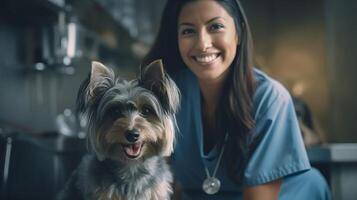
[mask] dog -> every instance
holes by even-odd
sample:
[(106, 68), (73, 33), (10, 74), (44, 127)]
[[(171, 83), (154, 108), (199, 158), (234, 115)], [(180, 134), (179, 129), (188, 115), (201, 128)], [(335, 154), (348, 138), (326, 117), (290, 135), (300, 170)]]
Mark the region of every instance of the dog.
[(142, 69), (137, 79), (129, 81), (116, 77), (113, 71), (99, 62), (92, 62), (92, 67), (90, 75), (81, 85), (77, 98), (77, 110), (86, 117), (88, 125), (88, 141), (93, 154), (85, 155), (78, 168), (74, 171), (66, 185), (65, 189), (60, 192), (57, 199), (94, 200), (168, 200), (173, 193), (172, 188), (173, 177), (165, 158), (171, 155), (174, 147), (176, 122), (175, 114), (179, 107), (180, 93), (175, 83), (164, 71), (161, 60), (157, 60)]

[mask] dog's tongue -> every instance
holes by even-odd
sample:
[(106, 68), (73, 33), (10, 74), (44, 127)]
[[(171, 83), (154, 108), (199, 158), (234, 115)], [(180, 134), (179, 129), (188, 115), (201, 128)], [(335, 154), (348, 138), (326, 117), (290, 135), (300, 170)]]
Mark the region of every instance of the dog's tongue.
[(129, 145), (131, 146), (125, 148), (126, 153), (130, 156), (137, 156), (140, 152), (141, 147), (141, 143), (135, 143), (137, 144)]

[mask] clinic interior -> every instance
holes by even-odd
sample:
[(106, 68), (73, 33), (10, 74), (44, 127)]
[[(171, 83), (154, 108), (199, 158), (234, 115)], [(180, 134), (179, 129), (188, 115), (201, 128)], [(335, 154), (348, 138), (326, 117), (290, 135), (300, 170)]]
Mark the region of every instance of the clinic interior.
[[(159, 26), (161, 14), (165, 0), (2, 0), (0, 8), (0, 160), (1, 197), (12, 199), (51, 199), (77, 162), (85, 150), (84, 133), (73, 118), (76, 94), (81, 82), (88, 75), (91, 60), (98, 60), (111, 67), (123, 77), (134, 78), (138, 72), (139, 63), (152, 44)], [(254, 40), (256, 66), (281, 82), (293, 96), (304, 102), (324, 139), (329, 153), (337, 149), (343, 153), (344, 159), (322, 158), (319, 153), (311, 151), (311, 158), (322, 171), (328, 180), (336, 199), (350, 199), (357, 194), (351, 188), (357, 177), (357, 157), (351, 155), (357, 155), (357, 104), (357, 67), (356, 53), (357, 51), (357, 1), (349, 0), (301, 0), (297, 1), (277, 0), (241, 0), (249, 20)], [(321, 152), (327, 150), (319, 146), (317, 150)]]

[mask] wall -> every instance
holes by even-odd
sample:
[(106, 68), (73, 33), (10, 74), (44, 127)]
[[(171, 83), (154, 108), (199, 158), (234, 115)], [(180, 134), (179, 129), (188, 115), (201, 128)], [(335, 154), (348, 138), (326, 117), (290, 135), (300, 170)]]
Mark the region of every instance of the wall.
[(251, 23), (256, 49), (256, 61), (262, 69), (285, 85), (291, 93), (303, 99), (310, 107), (330, 142), (357, 142), (356, 128), (353, 124), (356, 118), (356, 100), (357, 96), (356, 89), (350, 86), (356, 84), (356, 66), (357, 62), (352, 52), (356, 52), (356, 22), (357, 16), (356, 11), (356, 2), (352, 1), (324, 0), (315, 0), (287, 1), (281, 0), (265, 1), (251, 0), (253, 1), (242, 0)]
[(344, 0), (340, 1), (336, 0), (326, 0), (326, 8), (325, 6), (326, 20), (327, 42), (328, 69), (330, 80), (329, 86), (331, 90), (331, 104), (329, 107), (331, 114), (331, 130), (334, 134), (331, 135), (333, 140), (339, 142), (357, 142), (357, 128), (356, 124), (357, 114), (357, 81), (356, 77), (357, 73), (357, 59), (356, 55), (357, 49), (357, 11), (357, 2), (352, 0)]

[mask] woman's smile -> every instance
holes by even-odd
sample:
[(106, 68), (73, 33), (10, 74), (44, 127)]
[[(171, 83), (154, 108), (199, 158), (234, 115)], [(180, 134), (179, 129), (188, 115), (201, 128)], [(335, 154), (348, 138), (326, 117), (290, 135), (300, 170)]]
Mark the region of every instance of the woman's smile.
[(193, 56), (192, 57), (198, 64), (203, 65), (208, 65), (214, 63), (220, 56), (220, 54), (218, 53), (210, 53), (208, 54), (204, 54)]

